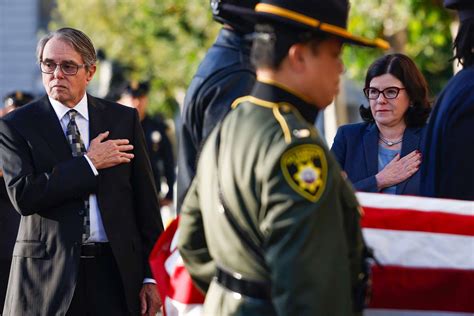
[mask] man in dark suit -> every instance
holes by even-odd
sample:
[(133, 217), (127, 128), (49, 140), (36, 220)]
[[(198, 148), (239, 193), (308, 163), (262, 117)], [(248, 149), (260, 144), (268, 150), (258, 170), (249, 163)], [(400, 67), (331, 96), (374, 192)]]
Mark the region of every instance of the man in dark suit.
[(179, 132), (180, 137), (178, 146), (177, 203), (177, 211), (180, 212), (181, 205), (195, 175), (197, 158), (201, 145), (213, 129), (229, 111), (232, 103), (235, 99), (250, 93), (255, 81), (255, 71), (250, 61), (250, 42), (245, 40), (245, 35), (253, 31), (253, 25), (242, 20), (240, 16), (231, 10), (235, 8), (254, 8), (258, 0), (211, 0), (210, 2), (214, 19), (223, 24), (215, 43), (209, 50), (200, 65), (190, 84), (185, 97), (182, 115), (182, 125)]
[(8, 193), (16, 210), (22, 215), (19, 231), (13, 254), (13, 258), (4, 310), (4, 315), (116, 315), (155, 315), (160, 303), (151, 275), (147, 259), (154, 242), (162, 230), (157, 194), (137, 113), (134, 109), (86, 95), (86, 88), (96, 70), (96, 55), (92, 42), (83, 32), (69, 28), (63, 28), (47, 35), (40, 40), (37, 50), (46, 96), (9, 114), (0, 121), (0, 166), (3, 170)]

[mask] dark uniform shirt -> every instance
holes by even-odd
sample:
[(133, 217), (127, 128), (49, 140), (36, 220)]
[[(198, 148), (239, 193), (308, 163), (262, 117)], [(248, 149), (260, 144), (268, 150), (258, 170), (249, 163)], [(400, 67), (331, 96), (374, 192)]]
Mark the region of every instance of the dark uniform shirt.
[(175, 169), (174, 158), (171, 143), (167, 135), (167, 126), (159, 117), (153, 118), (146, 116), (141, 122), (141, 123), (145, 136), (145, 140), (147, 145), (147, 149), (150, 160), (155, 181), (158, 191), (161, 191), (161, 185), (162, 176), (164, 176), (169, 189), (166, 196), (167, 199), (172, 200), (173, 198), (173, 187), (175, 179)]
[[(204, 308), (205, 315), (352, 315), (352, 291), (359, 273), (363, 245), (359, 219), (358, 204), (351, 187), (343, 178), (337, 162), (312, 124), (317, 114), (316, 108), (293, 94), (275, 85), (258, 82), (251, 95), (236, 101), (237, 107), (226, 116), (221, 126), (211, 133), (200, 155), (196, 176), (184, 201), (180, 221), (180, 235), (178, 245), (186, 267), (197, 285), (207, 293)], [(271, 288), (271, 300), (259, 299), (237, 294), (213, 278), (218, 268), (253, 282), (268, 284)], [(229, 212), (235, 218), (243, 233), (238, 234), (222, 211), (218, 183)], [(262, 263), (240, 238), (243, 234), (260, 247), (264, 258)]]
[(195, 174), (197, 156), (202, 143), (217, 124), (229, 110), (232, 103), (238, 97), (249, 94), (255, 82), (255, 74), (250, 64), (249, 55), (250, 49), (240, 34), (232, 30), (223, 28), (220, 32), (215, 43), (210, 49), (201, 63), (187, 91), (183, 108), (178, 155), (177, 200), (177, 209), (180, 213), (181, 204)]
[(425, 196), (469, 200), (474, 200), (474, 149), (472, 145), (474, 141), (474, 66), (470, 66), (461, 71), (453, 77), (439, 96), (428, 125), (425, 144), (421, 178), (421, 194)]

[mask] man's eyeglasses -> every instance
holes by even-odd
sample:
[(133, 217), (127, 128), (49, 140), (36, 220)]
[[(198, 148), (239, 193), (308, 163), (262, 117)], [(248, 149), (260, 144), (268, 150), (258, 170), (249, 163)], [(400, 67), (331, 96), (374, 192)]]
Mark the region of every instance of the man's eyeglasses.
[(79, 69), (88, 66), (85, 64), (78, 64), (80, 65), (70, 62), (60, 63), (58, 64), (54, 62), (50, 61), (42, 61), (40, 62), (40, 66), (41, 72), (42, 72), (46, 74), (53, 74), (57, 68), (59, 66), (62, 72), (66, 75), (76, 75)]
[(388, 87), (382, 90), (382, 91), (372, 87), (368, 87), (363, 90), (367, 98), (371, 100), (375, 100), (379, 98), (380, 93), (382, 93), (385, 98), (388, 99), (395, 99), (398, 95), (400, 91), (400, 90), (404, 90), (406, 88), (392, 87)]

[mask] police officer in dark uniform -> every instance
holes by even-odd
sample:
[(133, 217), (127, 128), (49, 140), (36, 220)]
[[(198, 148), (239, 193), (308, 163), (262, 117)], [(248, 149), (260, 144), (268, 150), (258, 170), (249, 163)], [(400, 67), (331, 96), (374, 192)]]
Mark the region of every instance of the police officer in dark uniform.
[(186, 93), (182, 115), (182, 125), (179, 133), (180, 137), (179, 144), (177, 186), (177, 209), (179, 213), (181, 204), (195, 174), (197, 156), (202, 143), (216, 125), (230, 109), (230, 105), (236, 98), (246, 95), (250, 92), (255, 80), (255, 74), (249, 58), (250, 50), (250, 43), (244, 39), (245, 35), (253, 30), (253, 26), (249, 23), (244, 22), (239, 16), (234, 15), (230, 9), (236, 6), (247, 8), (253, 8), (257, 2), (256, 0), (211, 0), (211, 6), (214, 19), (223, 24), (215, 43), (210, 49), (201, 63)]
[(175, 168), (173, 150), (168, 134), (168, 126), (160, 116), (152, 117), (146, 113), (148, 103), (149, 83), (132, 81), (126, 87), (121, 97), (122, 98), (116, 102), (126, 105), (135, 107), (137, 109), (143, 130), (145, 135), (145, 139), (157, 189), (160, 191), (163, 178), (168, 187), (168, 190), (165, 196), (160, 196), (160, 204), (163, 206), (172, 204), (173, 198), (173, 187), (175, 180)]
[(425, 196), (469, 200), (474, 200), (474, 147), (474, 99), (474, 0), (445, 0), (444, 4), (446, 8), (457, 10), (459, 14), (460, 24), (458, 33), (454, 42), (455, 58), (463, 65), (463, 69), (450, 80), (438, 98), (428, 125), (425, 140), (425, 156), (421, 171), (421, 194)]
[(252, 53), (256, 66), (257, 82), (250, 95), (237, 99), (233, 104), (233, 109), (210, 135), (201, 152), (195, 177), (182, 206), (178, 246), (186, 267), (197, 286), (206, 293), (204, 315), (316, 315), (347, 316), (360, 311), (356, 293), (360, 293), (364, 244), (359, 223), (359, 206), (350, 184), (343, 178), (340, 167), (313, 125), (318, 112), (330, 104), (338, 92), (340, 77), (344, 67), (341, 58), (343, 42), (387, 48), (388, 44), (381, 40), (371, 40), (355, 36), (346, 30), (349, 5), (347, 0), (265, 0), (257, 4), (253, 13), (241, 11), (258, 19)]
[[(20, 215), (15, 210), (11, 203), (7, 193), (5, 184), (3, 180), (2, 172), (0, 169), (0, 230), (1, 234), (0, 241), (0, 308), (4, 305), (6, 290), (8, 283), (9, 274), (13, 250), (20, 220)], [(4, 96), (4, 107), (0, 117), (9, 112), (28, 103), (33, 100), (33, 96), (27, 92), (15, 91)]]

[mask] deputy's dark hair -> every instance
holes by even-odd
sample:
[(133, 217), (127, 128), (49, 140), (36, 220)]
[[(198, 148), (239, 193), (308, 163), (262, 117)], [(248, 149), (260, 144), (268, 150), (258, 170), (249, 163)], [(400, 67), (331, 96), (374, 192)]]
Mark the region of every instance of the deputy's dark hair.
[(316, 52), (318, 47), (321, 42), (329, 38), (329, 34), (315, 31), (311, 32), (302, 32), (296, 29), (286, 26), (279, 26), (267, 24), (257, 24), (253, 35), (253, 42), (251, 52), (251, 61), (256, 68), (263, 67), (267, 67), (273, 69), (278, 69), (282, 61), (286, 57), (291, 46), (297, 43), (309, 43), (314, 52)]
[(456, 37), (453, 45), (454, 51), (454, 55), (453, 59), (457, 59), (465, 68), (474, 64), (474, 18), (470, 18), (462, 22), (461, 23)]
[[(365, 88), (368, 88), (372, 79), (385, 74), (390, 74), (400, 80), (405, 88), (411, 103), (405, 115), (405, 122), (408, 127), (420, 127), (425, 124), (431, 111), (431, 104), (429, 98), (429, 93), (428, 86), (424, 77), (415, 64), (408, 56), (398, 53), (383, 56), (372, 63), (367, 72), (365, 82)], [(361, 105), (359, 109), (360, 114), (363, 120), (367, 122), (375, 122), (369, 106), (367, 107)]]

